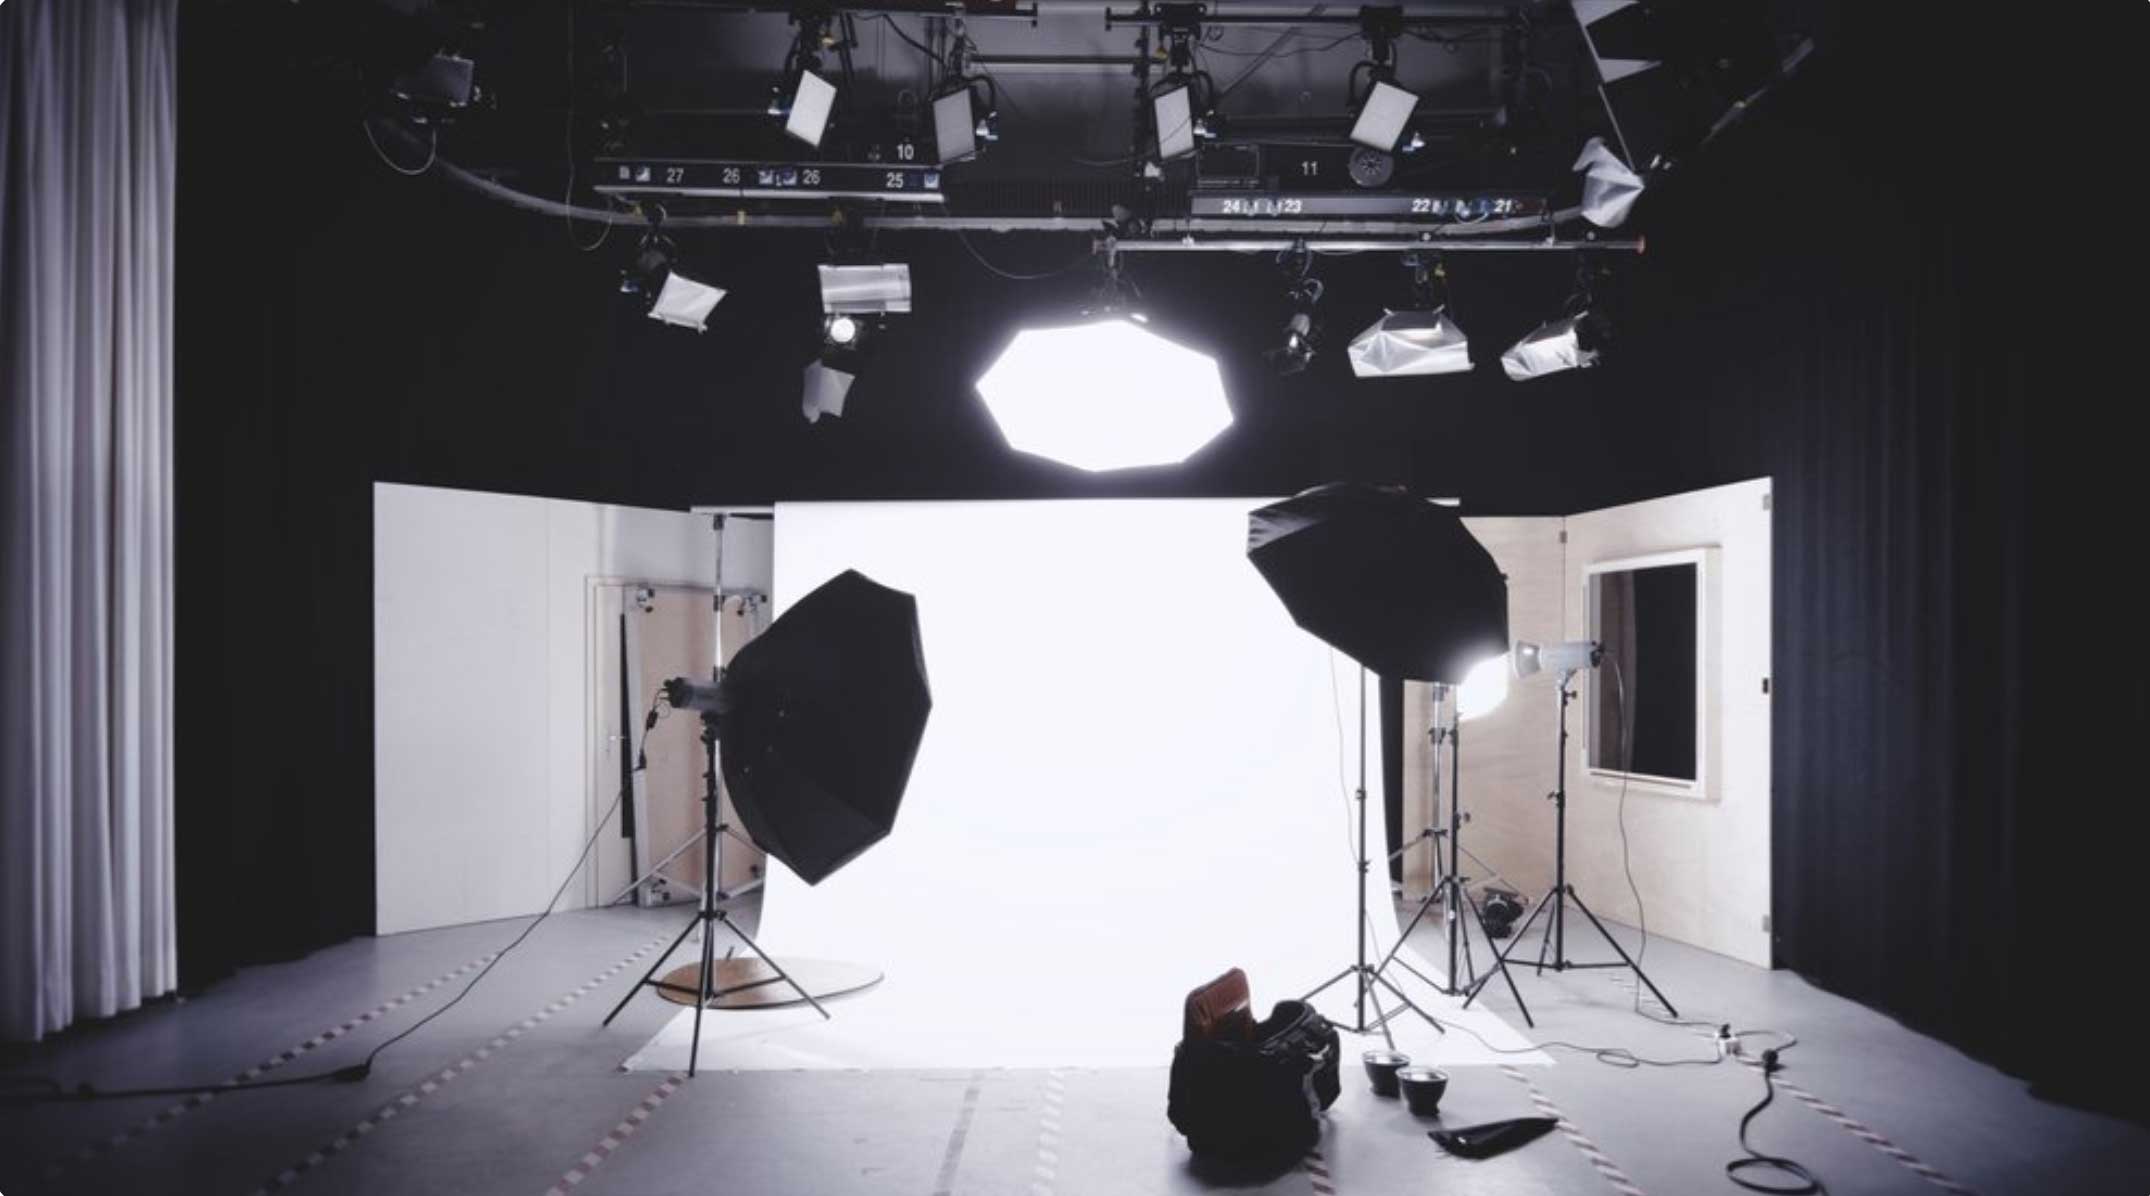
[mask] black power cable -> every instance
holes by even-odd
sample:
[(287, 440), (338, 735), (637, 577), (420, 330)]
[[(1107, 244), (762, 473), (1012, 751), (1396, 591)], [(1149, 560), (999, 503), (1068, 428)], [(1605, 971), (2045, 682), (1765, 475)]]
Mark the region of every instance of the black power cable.
[[(90, 1101), (241, 1092), (327, 1083), (359, 1082), (369, 1077), (377, 1056), (456, 1006), (506, 957), (552, 914), (631, 789), (631, 778), (604, 812), (563, 881), (542, 912), (498, 953), (447, 1003), (374, 1048), (361, 1062), (334, 1070), (272, 1080), (118, 1089), (102, 1089), (86, 1082), (70, 1089), (51, 1078), (34, 1076), (11, 1078), (6, 1083), (45, 1089), (42, 1093), (0, 1096), (0, 1104), (32, 1104), (65, 1101)], [(649, 735), (666, 710), (661, 700), (654, 700), (646, 716), (642, 743), (637, 751), (633, 773), (647, 770), (646, 749)]]
[[(1732, 1182), (1750, 1191), (1787, 1196), (1813, 1196), (1827, 1193), (1826, 1185), (1813, 1172), (1794, 1160), (1757, 1151), (1747, 1142), (1750, 1125), (1773, 1101), (1775, 1094), (1773, 1075), (1780, 1067), (1777, 1050), (1764, 1050), (1761, 1057), (1760, 1070), (1765, 1086), (1765, 1097), (1743, 1115), (1739, 1127), (1739, 1143), (1746, 1156), (1725, 1163), (1725, 1173)], [(1745, 1173), (1758, 1171), (1789, 1178), (1785, 1182), (1773, 1183), (1751, 1178)]]

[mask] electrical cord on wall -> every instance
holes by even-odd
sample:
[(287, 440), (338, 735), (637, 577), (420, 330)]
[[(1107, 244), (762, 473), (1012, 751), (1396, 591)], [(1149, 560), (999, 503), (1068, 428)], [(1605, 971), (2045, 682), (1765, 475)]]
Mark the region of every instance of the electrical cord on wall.
[[(1635, 959), (1638, 972), (1646, 956), (1649, 939), (1646, 909), (1632, 870), (1630, 845), (1625, 816), (1632, 765), (1633, 727), (1621, 656), (1607, 649), (1603, 654), (1612, 661), (1618, 695), (1622, 739), (1620, 788), (1616, 808), (1616, 820), (1621, 846), (1623, 874), (1636, 905), (1640, 940)], [(1638, 983), (1634, 988), (1634, 1010), (1641, 1014), (1641, 987)], [(1648, 1017), (1674, 1024), (1691, 1024), (1663, 1018), (1644, 1013)]]
[[(361, 1062), (331, 1071), (268, 1080), (118, 1089), (100, 1088), (85, 1082), (71, 1089), (46, 1076), (9, 1077), (8, 1084), (41, 1089), (38, 1093), (0, 1095), (0, 1104), (29, 1104), (62, 1101), (87, 1101), (229, 1093), (327, 1083), (359, 1082), (369, 1077), (375, 1060), (382, 1053), (456, 1006), (510, 953), (523, 943), (554, 911), (630, 791), (631, 777), (601, 816), (574, 863), (543, 911), (491, 959), (452, 999), (417, 1022), (373, 1048)], [(647, 714), (641, 746), (637, 749), (633, 773), (647, 770), (646, 749), (650, 733), (669, 711), (660, 698), (654, 700)]]

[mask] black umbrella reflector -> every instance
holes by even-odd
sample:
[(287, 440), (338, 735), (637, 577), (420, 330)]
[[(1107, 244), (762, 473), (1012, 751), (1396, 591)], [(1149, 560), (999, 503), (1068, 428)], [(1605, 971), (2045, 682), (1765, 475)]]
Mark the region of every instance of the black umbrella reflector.
[(893, 827), (931, 707), (914, 597), (848, 570), (800, 599), (767, 630), (739, 651), (723, 675), (719, 733), (723, 774), (741, 820), (753, 841), (814, 885), (887, 835)]
[(1341, 482), (1316, 488), (1250, 513), (1248, 555), (1298, 625), (1383, 677), (1460, 685), (1471, 667), (1507, 650), (1507, 594), (1505, 576), (1454, 511), (1413, 496), (1401, 488)]

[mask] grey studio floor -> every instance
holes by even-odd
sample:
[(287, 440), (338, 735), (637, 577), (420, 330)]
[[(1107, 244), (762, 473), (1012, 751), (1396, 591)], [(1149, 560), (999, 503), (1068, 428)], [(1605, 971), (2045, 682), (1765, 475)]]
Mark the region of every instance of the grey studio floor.
[[(677, 1008), (645, 994), (608, 1030), (598, 1022), (645, 965), (621, 961), (678, 925), (679, 911), (619, 910), (556, 915), (456, 1008), (384, 1055), (370, 1081), (226, 1095), (188, 1105), (170, 1098), (5, 1109), (0, 1192), (403, 1193), (977, 1193), (1410, 1192), (1683, 1194), (1738, 1191), (1724, 1177), (1740, 1114), (1762, 1095), (1761, 1077), (1745, 1066), (1621, 1069), (1566, 1051), (1552, 1068), (1457, 1068), (1441, 1114), (1449, 1125), (1532, 1114), (1547, 1101), (1572, 1128), (1488, 1162), (1447, 1158), (1399, 1103), (1374, 1097), (1352, 1067), (1315, 1159), (1270, 1177), (1220, 1176), (1194, 1166), (1164, 1117), (1165, 1068), (1097, 1071), (709, 1072), (682, 1084), (618, 1068)], [(2018, 1081), (1803, 982), (1658, 939), (1646, 956), (1653, 977), (1687, 1015), (1797, 1033), (1780, 1097), (1756, 1124), (1757, 1145), (1804, 1161), (1836, 1192), (2150, 1193), (2150, 1130), (2038, 1101)], [(292, 963), (250, 969), (203, 995), (71, 1032), (7, 1074), (41, 1073), (112, 1086), (223, 1079), (359, 1020), (264, 1076), (343, 1066), (432, 1008), (470, 973), (367, 1019), (362, 1016), (499, 948), (520, 923), (494, 923), (352, 941)], [(1664, 1058), (1712, 1054), (1707, 1040), (1638, 1017), (1615, 972), (1520, 978), (1540, 1020), (1535, 1038), (1617, 1045)], [(1438, 953), (1439, 936), (1422, 930), (1421, 948)], [(1366, 1044), (1346, 1036), (1348, 1061)]]

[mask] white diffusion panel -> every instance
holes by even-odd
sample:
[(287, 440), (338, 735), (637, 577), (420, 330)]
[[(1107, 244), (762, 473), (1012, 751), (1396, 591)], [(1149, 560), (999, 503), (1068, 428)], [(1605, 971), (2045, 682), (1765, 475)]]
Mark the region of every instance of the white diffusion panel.
[[(815, 888), (772, 861), (760, 941), (772, 954), (857, 961), (886, 971), (881, 986), (831, 1004), (834, 1020), (823, 1024), (808, 1011), (712, 1014), (703, 1033), (704, 1067), (1159, 1066), (1169, 1060), (1185, 992), (1234, 965), (1247, 969), (1259, 1008), (1311, 989), (1350, 961), (1355, 899), (1347, 786), (1356, 786), (1357, 668), (1296, 627), (1245, 556), (1249, 500), (779, 505), (775, 596), (781, 607), (848, 567), (917, 596), (935, 706), (894, 834)], [(680, 1066), (687, 1040), (684, 1016), (629, 1066)], [(1373, 922), (1385, 947), (1395, 928), (1384, 891)], [(1333, 1017), (1349, 1013), (1348, 983), (1323, 1003)], [(1496, 1019), (1474, 1011), (1472, 1024), (1505, 1036)]]

